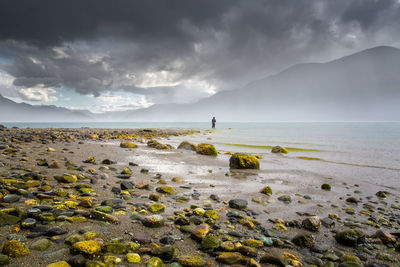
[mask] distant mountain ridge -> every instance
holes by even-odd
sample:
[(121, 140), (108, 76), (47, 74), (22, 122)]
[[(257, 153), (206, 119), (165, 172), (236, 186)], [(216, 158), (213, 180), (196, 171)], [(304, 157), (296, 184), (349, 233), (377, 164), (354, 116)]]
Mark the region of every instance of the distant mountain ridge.
[(400, 121), (400, 49), (384, 46), (380, 46), (324, 63), (315, 63), (297, 64), (277, 74), (250, 83), (242, 88), (221, 92), (192, 104), (172, 104), (154, 105), (148, 108), (122, 112), (115, 112), (100, 114), (96, 114), (86, 111), (76, 111), (50, 106), (34, 106), (27, 104), (19, 104), (0, 96), (0, 121), (109, 121), (206, 121), (215, 116), (220, 121), (362, 121), (366, 120), (387, 121)]

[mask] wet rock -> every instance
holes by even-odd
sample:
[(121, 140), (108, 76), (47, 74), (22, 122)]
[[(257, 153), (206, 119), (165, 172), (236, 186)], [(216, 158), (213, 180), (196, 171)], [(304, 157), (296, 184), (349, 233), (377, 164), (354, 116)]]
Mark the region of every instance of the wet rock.
[(248, 204), (247, 200), (241, 199), (233, 199), (229, 201), (229, 207), (236, 209), (237, 209), (241, 210), (246, 208)]
[(327, 252), (329, 250), (329, 246), (323, 244), (319, 245), (318, 244), (314, 244), (311, 248), (311, 251), (317, 253), (321, 254)]
[(163, 144), (155, 140), (151, 140), (147, 142), (147, 146), (153, 148), (161, 150), (169, 150), (170, 148), (170, 146)]
[(128, 181), (122, 181), (120, 185), (120, 187), (122, 190), (133, 189), (134, 187), (133, 183), (132, 183)]
[(11, 225), (17, 224), (21, 219), (21, 217), (20, 216), (16, 216), (12, 215), (2, 212), (0, 212), (0, 226)]
[(327, 183), (323, 184), (322, 183), (321, 188), (322, 190), (331, 191), (331, 185), (329, 184), (325, 184)]
[(150, 244), (152, 242), (152, 238), (150, 234), (146, 232), (136, 232), (133, 234), (132, 241), (136, 241), (143, 244)]
[(260, 168), (260, 164), (257, 158), (254, 156), (249, 155), (241, 153), (236, 153), (231, 156), (229, 161), (229, 165), (231, 169), (258, 169)]
[(153, 248), (151, 252), (152, 254), (153, 255), (158, 257), (165, 261), (169, 261), (173, 259), (175, 255), (176, 251), (176, 250), (173, 246), (169, 245), (161, 247)]
[(211, 229), (211, 227), (207, 224), (204, 223), (197, 226), (191, 231), (192, 235), (200, 239), (204, 238), (210, 231)]
[(213, 250), (214, 249), (218, 248), (220, 244), (220, 240), (218, 238), (211, 234), (207, 234), (202, 240), (201, 244), (202, 248), (207, 249)]
[(0, 255), (0, 266), (8, 265), (9, 263), (9, 257), (7, 255), (1, 254)]
[(123, 203), (123, 200), (118, 198), (111, 198), (109, 199), (103, 200), (101, 203), (102, 206), (107, 206), (114, 207)]
[(74, 244), (73, 245), (73, 250), (84, 255), (92, 255), (97, 254), (101, 252), (101, 247), (99, 242), (94, 240), (90, 240), (86, 241), (81, 241)]
[(46, 266), (47, 267), (70, 267), (72, 266), (65, 261), (60, 261), (58, 262), (52, 263)]
[(288, 265), (288, 261), (284, 255), (278, 251), (274, 250), (269, 250), (268, 252), (261, 257), (260, 262), (263, 263), (275, 264), (275, 265), (284, 267), (284, 266)]
[(317, 231), (319, 230), (321, 226), (321, 222), (318, 216), (312, 216), (307, 218), (302, 221), (302, 225), (305, 229), (316, 232)]
[(183, 266), (188, 267), (202, 267), (207, 265), (207, 261), (202, 256), (188, 255), (183, 255), (185, 256), (180, 256), (176, 258), (176, 261)]
[(127, 253), (125, 256), (126, 261), (130, 263), (140, 264), (142, 261), (142, 260), (139, 254), (135, 253)]
[(314, 244), (314, 238), (312, 235), (303, 233), (298, 233), (292, 240), (293, 243), (300, 247), (304, 247), (311, 248)]
[(244, 264), (246, 263), (246, 259), (241, 253), (237, 252), (223, 252), (218, 255), (217, 260), (218, 261), (224, 264), (232, 265), (237, 264)]
[(153, 213), (159, 213), (164, 212), (165, 208), (166, 208), (165, 205), (158, 203), (151, 205), (148, 210)]
[(389, 267), (389, 265), (381, 263), (373, 262), (369, 263), (368, 263), (364, 266), (367, 267)]
[(143, 217), (142, 222), (143, 225), (149, 227), (154, 228), (158, 227), (162, 227), (164, 224), (164, 218), (160, 215), (150, 215), (152, 216), (147, 216)]
[(121, 171), (121, 175), (132, 175), (132, 173), (131, 169), (127, 168), (125, 168)]
[(87, 261), (85, 257), (81, 255), (76, 255), (72, 257), (67, 261), (71, 266), (72, 267), (85, 267), (86, 261)]
[(106, 165), (110, 165), (115, 163), (116, 162), (109, 159), (105, 159), (100, 163)]
[(31, 244), (31, 249), (34, 250), (43, 251), (47, 249), (51, 246), (51, 241), (47, 239), (41, 239), (37, 240)]
[(130, 141), (123, 141), (125, 142), (121, 142), (120, 145), (121, 148), (137, 148), (138, 146), (134, 143)]
[(178, 147), (178, 149), (183, 149), (187, 150), (196, 151), (197, 147), (196, 145), (186, 141), (183, 141), (183, 143), (182, 141)]
[(91, 217), (97, 220), (100, 220), (113, 223), (117, 223), (118, 221), (119, 220), (115, 217), (109, 214), (104, 213), (96, 210), (92, 210), (90, 214)]
[(160, 193), (171, 195), (175, 195), (177, 193), (175, 189), (173, 187), (169, 186), (163, 186), (156, 188), (156, 191)]
[(283, 195), (279, 197), (278, 196), (278, 200), (283, 202), (287, 204), (291, 203), (292, 201), (291, 196), (287, 195)]
[(203, 155), (216, 156), (218, 155), (218, 151), (216, 149), (214, 145), (210, 144), (206, 144), (202, 143), (197, 146), (197, 148), (196, 152), (199, 154)]
[(357, 204), (359, 201), (354, 197), (350, 197), (346, 199), (346, 202), (349, 203)]
[(20, 196), (13, 194), (8, 194), (3, 197), (3, 202), (6, 203), (11, 203), (18, 202), (20, 200)]
[(330, 228), (334, 227), (335, 223), (334, 220), (330, 219), (332, 218), (326, 217), (322, 219), (321, 222), (323, 226), (327, 228)]
[(285, 148), (280, 146), (274, 146), (273, 148), (272, 146), (271, 153), (282, 153), (287, 154), (288, 152), (289, 151)]
[(383, 242), (381, 243), (388, 244), (390, 243), (395, 244), (396, 242), (396, 237), (387, 232), (383, 230), (379, 230), (371, 237), (380, 239)]
[(69, 174), (65, 174), (61, 176), (54, 176), (54, 177), (58, 182), (63, 183), (73, 183), (77, 182), (78, 179), (76, 175)]
[(266, 186), (259, 192), (266, 195), (272, 195), (272, 188), (270, 186)]
[(60, 235), (64, 235), (64, 234), (68, 233), (68, 231), (58, 226), (57, 226), (55, 227), (54, 227), (46, 231), (45, 235), (50, 236)]
[(11, 240), (3, 243), (2, 253), (9, 256), (10, 257), (22, 257), (30, 254), (30, 251), (28, 247), (20, 241), (18, 240)]
[(141, 189), (148, 189), (149, 187), (149, 182), (147, 180), (143, 180), (141, 181), (135, 185), (136, 188)]
[(355, 246), (358, 244), (364, 243), (365, 239), (365, 235), (362, 231), (358, 230), (345, 230), (347, 231), (342, 231), (337, 233), (335, 236), (336, 241), (339, 243), (343, 245), (350, 246)]

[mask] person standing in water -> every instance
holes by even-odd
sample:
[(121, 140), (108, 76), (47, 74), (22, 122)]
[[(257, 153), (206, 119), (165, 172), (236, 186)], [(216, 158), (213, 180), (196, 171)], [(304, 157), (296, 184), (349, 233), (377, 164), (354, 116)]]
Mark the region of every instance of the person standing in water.
[(212, 122), (212, 128), (216, 128), (215, 127), (216, 120), (215, 117), (213, 117)]

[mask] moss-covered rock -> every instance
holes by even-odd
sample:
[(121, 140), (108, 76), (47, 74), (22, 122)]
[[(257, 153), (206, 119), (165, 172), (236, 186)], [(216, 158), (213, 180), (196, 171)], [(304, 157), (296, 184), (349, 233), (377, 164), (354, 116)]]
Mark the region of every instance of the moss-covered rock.
[(207, 249), (213, 250), (214, 249), (218, 248), (220, 244), (220, 240), (215, 236), (211, 234), (207, 234), (202, 240), (201, 244), (202, 248)]
[(303, 233), (298, 233), (292, 240), (292, 242), (300, 247), (305, 247), (309, 248), (313, 246), (314, 244), (314, 237), (311, 235)]
[(65, 261), (58, 261), (60, 262), (56, 262), (48, 265), (45, 267), (70, 267), (72, 266)]
[(84, 162), (85, 163), (95, 164), (96, 162), (96, 160), (94, 156), (90, 156), (92, 157), (88, 157)]
[(245, 245), (250, 247), (259, 248), (264, 246), (264, 243), (262, 241), (254, 239), (246, 239), (244, 243)]
[(163, 186), (156, 188), (156, 191), (160, 193), (171, 195), (175, 195), (177, 193), (175, 189), (173, 187), (169, 186)]
[(205, 257), (194, 255), (183, 255), (185, 256), (180, 256), (176, 258), (176, 261), (183, 266), (188, 267), (201, 267), (206, 266), (207, 262), (204, 258)]
[(148, 140), (147, 146), (153, 148), (161, 150), (169, 150), (170, 148), (170, 146), (163, 144), (155, 140), (150, 140), (149, 142)]
[(160, 215), (150, 215), (152, 216), (147, 216), (143, 217), (142, 222), (143, 225), (149, 227), (154, 228), (158, 227), (162, 227), (163, 226), (165, 221), (163, 217)]
[(202, 143), (197, 146), (196, 152), (199, 154), (203, 155), (216, 156), (218, 155), (218, 151), (216, 149), (214, 145), (210, 144), (208, 144)]
[(158, 203), (154, 204), (152, 204), (149, 208), (148, 210), (153, 213), (159, 213), (164, 212), (165, 208), (165, 205)]
[(51, 246), (51, 241), (47, 239), (41, 239), (37, 240), (31, 244), (31, 249), (34, 250), (43, 251), (47, 249)]
[(1, 254), (0, 255), (0, 266), (8, 265), (9, 263), (9, 257), (7, 255)]
[(274, 146), (273, 148), (272, 146), (271, 152), (274, 153), (282, 153), (287, 154), (288, 152), (289, 151), (285, 148), (280, 146)]
[(106, 252), (114, 254), (123, 254), (127, 251), (127, 247), (126, 244), (119, 242), (111, 242), (109, 243), (108, 243), (103, 246), (103, 250)]
[(218, 255), (217, 260), (218, 261), (224, 264), (232, 265), (237, 264), (245, 264), (247, 261), (245, 256), (238, 252), (223, 252)]
[(197, 226), (191, 231), (192, 235), (200, 239), (204, 238), (211, 230), (211, 227), (207, 224), (204, 223)]
[(156, 257), (154, 257), (150, 258), (146, 263), (146, 266), (149, 267), (161, 267), (163, 266), (163, 262), (160, 258)]
[(129, 253), (125, 255), (126, 261), (130, 263), (134, 263), (139, 264), (142, 262), (140, 255), (136, 253)]
[(121, 172), (121, 174), (132, 175), (132, 171), (128, 168), (124, 168)]
[(58, 181), (56, 182), (63, 183), (76, 183), (77, 180), (78, 182), (78, 177), (76, 175), (72, 174), (64, 174), (61, 176), (54, 176), (54, 180), (55, 179)]
[(183, 149), (188, 150), (195, 151), (197, 150), (197, 146), (196, 145), (186, 141), (183, 141), (183, 143), (182, 141), (178, 147), (178, 149)]
[(30, 254), (30, 251), (28, 247), (20, 241), (18, 240), (12, 240), (4, 242), (2, 252), (10, 257), (19, 257), (26, 256)]
[(136, 148), (138, 147), (137, 144), (134, 143), (130, 141), (123, 141), (125, 142), (121, 142), (120, 145), (121, 148)]
[(73, 249), (77, 252), (81, 253), (85, 255), (92, 255), (97, 254), (101, 252), (101, 247), (99, 242), (94, 240), (90, 240), (86, 241), (82, 241), (78, 242), (73, 245)]
[(230, 157), (229, 164), (231, 169), (258, 169), (260, 168), (260, 164), (257, 158), (254, 156), (249, 155), (241, 153), (235, 153)]
[(272, 188), (270, 186), (266, 186), (259, 192), (266, 195), (272, 195)]
[(339, 243), (343, 245), (350, 246), (355, 246), (358, 244), (364, 243), (365, 239), (365, 235), (362, 231), (358, 230), (347, 230), (339, 232), (338, 232), (335, 236), (336, 241)]

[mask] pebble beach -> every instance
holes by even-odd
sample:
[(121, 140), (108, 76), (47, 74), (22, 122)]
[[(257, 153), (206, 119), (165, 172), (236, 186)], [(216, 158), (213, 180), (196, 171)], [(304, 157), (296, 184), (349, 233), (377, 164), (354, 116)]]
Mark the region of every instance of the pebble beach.
[[(354, 175), (353, 179), (332, 177), (304, 169), (289, 170), (277, 168), (287, 154), (293, 153), (282, 147), (275, 146), (262, 155), (237, 151), (217, 150), (213, 143), (213, 131), (183, 129), (32, 129), (0, 126), (0, 266), (48, 266), (52, 267), (85, 266), (321, 266), (364, 266), (369, 267), (400, 266), (400, 203), (398, 186), (385, 187), (371, 184)], [(207, 139), (203, 144), (193, 142), (199, 135)], [(309, 157), (302, 160), (309, 162), (314, 159)]]

